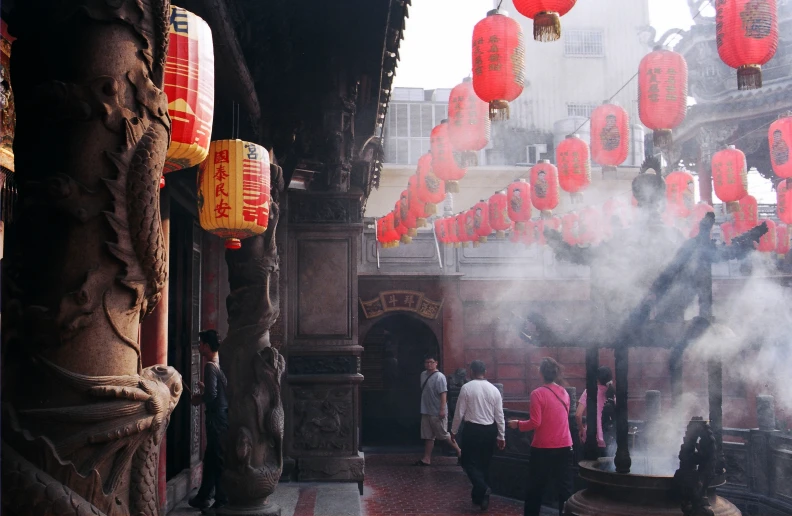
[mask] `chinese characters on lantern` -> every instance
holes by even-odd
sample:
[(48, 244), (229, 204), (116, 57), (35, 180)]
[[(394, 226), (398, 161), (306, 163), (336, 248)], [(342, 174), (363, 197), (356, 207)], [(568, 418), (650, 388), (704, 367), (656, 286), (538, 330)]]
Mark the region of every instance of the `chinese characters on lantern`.
[(214, 172), (215, 188), (214, 197), (215, 195), (215, 208), (214, 206), (215, 217), (219, 219), (224, 218), (228, 219), (232, 206), (228, 203), (229, 197), (226, 185), (229, 175), (228, 169), (229, 165), (229, 151), (226, 149), (217, 152), (215, 156)]
[(263, 226), (268, 225), (269, 211), (269, 194), (270, 190), (269, 177), (269, 171), (264, 169), (265, 164), (259, 155), (261, 147), (251, 143), (245, 143), (244, 148), (245, 156), (243, 160), (243, 206), (242, 210), (243, 220)]

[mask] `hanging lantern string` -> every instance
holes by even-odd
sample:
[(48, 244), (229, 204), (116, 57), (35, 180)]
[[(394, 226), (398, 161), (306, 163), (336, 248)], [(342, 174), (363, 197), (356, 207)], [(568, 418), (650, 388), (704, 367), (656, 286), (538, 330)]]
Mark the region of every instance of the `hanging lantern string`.
[(500, 10), (501, 6), (503, 2), (503, 0), (500, 0), (497, 7), (497, 10)]
[(774, 119), (770, 122), (762, 125), (737, 138), (727, 145), (735, 145), (739, 141), (759, 131), (766, 131), (769, 127), (769, 126), (776, 121)]
[[(630, 85), (635, 78), (639, 76), (639, 72), (636, 72), (621, 88), (608, 99), (608, 102), (610, 102), (629, 85)], [(705, 3), (692, 19), (691, 21), (695, 21), (702, 13), (704, 9), (712, 6), (712, 0), (710, 0), (706, 3)], [(574, 133), (576, 133), (587, 123), (592, 119), (590, 114), (589, 117), (575, 129)], [(675, 29), (675, 35), (681, 35), (684, 29)]]

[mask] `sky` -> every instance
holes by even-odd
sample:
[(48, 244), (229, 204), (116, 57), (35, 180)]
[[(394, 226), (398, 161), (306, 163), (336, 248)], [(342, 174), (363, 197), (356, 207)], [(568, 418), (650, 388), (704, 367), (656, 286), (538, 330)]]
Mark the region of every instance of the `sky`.
[[(469, 75), (470, 65), (470, 37), (473, 27), (493, 6), (493, 0), (413, 0), (406, 25), (405, 38), (401, 45), (400, 60), (394, 83), (394, 87), (450, 88), (459, 83), (461, 79)], [(672, 28), (690, 28), (691, 18), (686, 0), (649, 0), (650, 22), (657, 30), (658, 36)], [(578, 0), (583, 1), (599, 1), (595, 0)]]

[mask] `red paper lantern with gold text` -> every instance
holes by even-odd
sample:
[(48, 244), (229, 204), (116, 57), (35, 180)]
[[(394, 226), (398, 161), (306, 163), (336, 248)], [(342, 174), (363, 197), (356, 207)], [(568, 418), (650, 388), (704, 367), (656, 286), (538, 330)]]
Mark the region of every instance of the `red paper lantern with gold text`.
[(553, 210), (558, 206), (559, 200), (559, 188), (558, 169), (547, 160), (543, 160), (531, 168), (530, 174), (531, 194), (531, 201), (534, 207), (541, 211), (542, 215), (546, 217), (551, 215)]
[(509, 103), (519, 97), (523, 90), (525, 79), (525, 46), (522, 29), (519, 23), (508, 16), (505, 12), (496, 10), (488, 11), (487, 17), (476, 24), (474, 28), (472, 42), (472, 63), (474, 91), (481, 100), (489, 104), (489, 119), (494, 120), (509, 120)]
[(411, 238), (417, 236), (418, 219), (410, 209), (409, 202), (409, 190), (404, 190), (400, 197), (400, 202), (399, 206), (400, 210), (400, 217), (404, 226), (408, 228), (408, 234)]
[(532, 209), (530, 201), (530, 185), (523, 179), (517, 179), (509, 185), (507, 189), (508, 213), (508, 217), (511, 221), (516, 223), (518, 227), (522, 232), (525, 222), (531, 219), (532, 213)]
[(581, 210), (578, 221), (578, 229), (577, 242), (581, 245), (595, 245), (600, 243), (602, 235), (601, 229), (602, 225), (601, 212), (593, 207), (589, 206)]
[(568, 135), (564, 140), (560, 142), (556, 148), (556, 161), (558, 165), (559, 186), (565, 191), (573, 195), (573, 202), (579, 193), (590, 185), (591, 181), (591, 170), (589, 150), (588, 145), (576, 135)]
[(739, 235), (744, 233), (755, 227), (759, 224), (758, 211), (758, 204), (756, 198), (750, 195), (747, 195), (739, 200), (739, 209), (733, 213), (735, 234)]
[(577, 0), (514, 0), (514, 5), (516, 10), (523, 15), (533, 20), (533, 34), (536, 41), (548, 42), (558, 40), (561, 36), (561, 22), (560, 17), (565, 15), (575, 5)]
[(687, 218), (693, 210), (695, 203), (694, 179), (692, 175), (685, 171), (674, 171), (666, 176), (666, 198), (668, 211), (674, 216), (680, 218)]
[(762, 88), (761, 66), (767, 63), (774, 55), (778, 46), (777, 0), (718, 0), (714, 3), (716, 11), (716, 41), (720, 57), (724, 63), (737, 70), (738, 90), (745, 90)]
[(570, 245), (578, 245), (579, 215), (575, 212), (570, 212), (565, 214), (561, 218), (561, 232), (563, 241)]
[(411, 215), (416, 217), (417, 227), (424, 227), (426, 224), (426, 218), (432, 215), (426, 213), (426, 203), (420, 200), (418, 190), (418, 177), (416, 173), (410, 176), (408, 183), (408, 204)]
[(431, 164), (432, 160), (432, 155), (428, 153), (419, 158), (417, 170), (418, 182), (418, 199), (426, 204), (426, 212), (430, 214), (437, 214), (437, 205), (445, 200), (445, 190), (444, 183), (433, 173)]
[(234, 250), (241, 248), (241, 240), (246, 238), (264, 233), (268, 227), (270, 208), (270, 167), (269, 154), (266, 149), (256, 144), (239, 140), (219, 140), (211, 142), (207, 159), (202, 162), (197, 175), (197, 199), (200, 222), (202, 228), (224, 239), (226, 248)]
[(469, 235), (466, 225), (466, 218), (467, 212), (463, 212), (456, 215), (455, 218), (457, 229), (457, 234), (462, 245), (462, 247), (467, 247), (467, 244), (472, 241), (472, 235)]
[(723, 240), (726, 245), (730, 245), (733, 237), (736, 236), (734, 226), (732, 222), (721, 223), (720, 227), (723, 235)]
[(782, 258), (790, 252), (790, 241), (792, 237), (789, 226), (785, 224), (776, 224), (776, 253)]
[(166, 59), (163, 90), (168, 97), (168, 109), (171, 120), (171, 141), (166, 157), (163, 174), (197, 165), (204, 161), (208, 154), (213, 121), (215, 72), (212, 34), (208, 24), (199, 17), (184, 9), (171, 5), (168, 54)]
[(456, 217), (451, 216), (444, 219), (447, 230), (449, 242), (452, 245), (457, 248), (461, 246), (462, 241), (462, 237), (459, 232)]
[(434, 231), (439, 243), (441, 243), (445, 245), (449, 245), (450, 241), (449, 240), (447, 226), (444, 219), (437, 218), (434, 222)]
[(769, 148), (772, 167), (775, 174), (780, 177), (786, 179), (792, 178), (792, 161), (790, 158), (790, 146), (792, 146), (792, 117), (787, 116), (780, 118), (771, 124), (768, 133)]
[(445, 188), (446, 192), (455, 193), (459, 192), (458, 181), (464, 177), (466, 170), (458, 165), (455, 159), (449, 136), (449, 126), (447, 120), (443, 120), (440, 124), (432, 129), (430, 139), (430, 151), (432, 159), (431, 164), (433, 173), (440, 179), (445, 181)]
[(448, 115), (448, 135), (453, 151), (460, 153), (460, 161), (463, 166), (476, 166), (478, 162), (476, 153), (485, 148), (489, 141), (491, 133), (491, 122), (489, 118), (489, 105), (478, 98), (474, 90), (471, 78), (465, 78), (462, 83), (458, 85), (452, 90), (449, 98)]
[(508, 216), (508, 200), (505, 192), (499, 192), (492, 195), (488, 201), (489, 209), (489, 216), (488, 221), (493, 230), (496, 231), (497, 238), (504, 238), (506, 231), (511, 228), (512, 223)]
[[(475, 215), (475, 210), (472, 208), (463, 213), (464, 217), (465, 223), (466, 240), (473, 243), (474, 247), (479, 247), (481, 240), (478, 234), (476, 226)], [(486, 238), (483, 240), (486, 241)]]
[(602, 165), (604, 169), (614, 170), (628, 158), (630, 144), (629, 115), (622, 107), (607, 102), (593, 110), (591, 117), (591, 159), (596, 163)]
[(394, 207), (393, 213), (394, 227), (400, 238), (400, 242), (406, 244), (411, 243), (411, 238), (408, 233), (409, 233), (409, 229), (405, 226), (401, 217), (400, 201), (397, 200)]
[(395, 229), (394, 222), (394, 216), (393, 212), (390, 212), (382, 218), (382, 232), (385, 243), (385, 248), (398, 247), (399, 243), (400, 237)]
[(669, 147), (672, 141), (672, 129), (676, 128), (685, 118), (687, 110), (688, 70), (686, 61), (681, 54), (658, 47), (640, 61), (639, 72), (639, 115), (642, 123), (647, 127), (653, 130), (653, 141), (656, 146), (665, 148)]
[(700, 202), (695, 205), (690, 216), (689, 226), (690, 226), (689, 238), (693, 238), (697, 237), (700, 231), (700, 224), (708, 212), (709, 213), (714, 213), (713, 207), (706, 203)]
[(384, 237), (383, 222), (384, 218), (376, 219), (376, 239), (380, 246), (381, 247), (385, 247), (386, 241)]
[(786, 224), (792, 224), (792, 180), (783, 180), (776, 186), (777, 198), (777, 213), (780, 220)]
[(538, 244), (542, 246), (546, 245), (546, 239), (544, 233), (546, 229), (555, 231), (559, 231), (562, 225), (560, 217), (552, 216), (548, 218), (543, 218), (536, 221), (536, 231)]
[[(712, 175), (715, 193), (718, 198), (725, 203), (734, 203), (748, 195), (747, 186), (747, 168), (746, 159), (744, 153), (732, 145), (725, 149), (719, 151), (713, 155), (712, 162)], [(731, 205), (729, 211), (734, 211), (737, 206)]]
[(760, 252), (769, 253), (775, 252), (777, 247), (777, 238), (776, 225), (774, 221), (769, 219), (763, 221), (767, 226), (767, 233), (760, 238), (757, 248)]
[(493, 230), (489, 223), (489, 205), (487, 201), (481, 200), (480, 202), (474, 205), (472, 209), (474, 213), (474, 224), (476, 232), (481, 243), (486, 243), (489, 236), (492, 234)]

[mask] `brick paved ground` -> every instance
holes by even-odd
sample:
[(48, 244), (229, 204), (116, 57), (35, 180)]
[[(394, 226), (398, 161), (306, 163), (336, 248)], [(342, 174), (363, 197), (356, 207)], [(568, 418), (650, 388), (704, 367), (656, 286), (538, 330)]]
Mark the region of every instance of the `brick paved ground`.
[[(481, 514), (481, 510), (470, 502), (470, 483), (461, 467), (456, 465), (456, 458), (435, 456), (431, 467), (412, 466), (421, 454), (376, 454), (366, 453), (366, 477), (362, 501), (363, 509), (363, 516), (410, 515), (444, 515), (451, 516), (475, 514)], [(496, 496), (492, 496), (490, 506), (487, 514), (491, 516), (515, 516), (522, 515), (522, 502)]]

